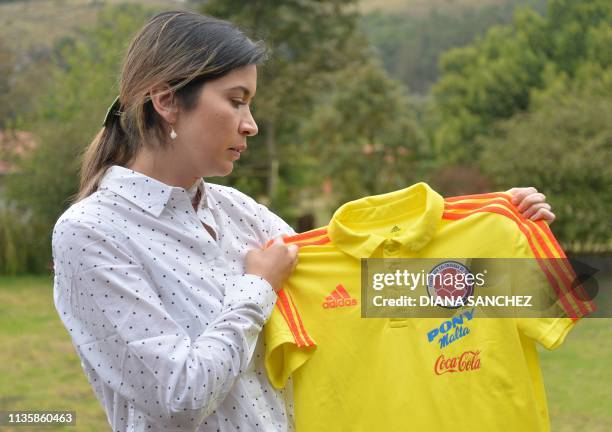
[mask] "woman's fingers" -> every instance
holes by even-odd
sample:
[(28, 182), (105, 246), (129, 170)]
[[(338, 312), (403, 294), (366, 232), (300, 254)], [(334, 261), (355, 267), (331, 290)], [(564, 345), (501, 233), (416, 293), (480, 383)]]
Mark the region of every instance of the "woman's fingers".
[(534, 221), (539, 220), (544, 220), (550, 223), (554, 221), (556, 217), (554, 213), (548, 209), (542, 208), (538, 210), (537, 210), (534, 215), (529, 218)]
[(516, 187), (506, 191), (512, 195), (512, 204), (517, 205), (522, 202), (525, 197), (531, 194), (538, 193), (537, 189), (534, 187)]
[(546, 196), (538, 191), (535, 187), (522, 187), (520, 188), (512, 188), (506, 192), (512, 194), (512, 203), (516, 206), (518, 211), (526, 218), (533, 220), (544, 220), (550, 223), (555, 220), (556, 216), (552, 211), (551, 205), (546, 202)]
[(536, 214), (540, 209), (551, 210), (551, 206), (548, 203), (544, 202), (540, 202), (542, 203), (537, 203), (532, 205), (522, 212), (522, 214), (525, 218), (529, 218)]

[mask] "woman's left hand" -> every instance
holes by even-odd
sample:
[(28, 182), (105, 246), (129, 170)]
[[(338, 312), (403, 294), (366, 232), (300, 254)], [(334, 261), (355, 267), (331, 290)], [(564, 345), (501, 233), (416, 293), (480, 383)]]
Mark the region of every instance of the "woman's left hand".
[(544, 220), (550, 224), (555, 220), (556, 216), (551, 210), (551, 206), (546, 201), (546, 196), (533, 187), (524, 187), (520, 188), (513, 188), (505, 192), (512, 194), (512, 202), (523, 216), (532, 220)]

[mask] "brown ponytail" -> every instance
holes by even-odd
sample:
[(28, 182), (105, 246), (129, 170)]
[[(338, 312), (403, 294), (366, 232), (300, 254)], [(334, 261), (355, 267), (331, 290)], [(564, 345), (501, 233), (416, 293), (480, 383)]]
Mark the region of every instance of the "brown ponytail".
[(81, 171), (80, 186), (76, 201), (78, 201), (88, 196), (97, 190), (101, 179), (109, 167), (113, 165), (125, 165), (132, 159), (135, 154), (135, 150), (130, 144), (124, 131), (122, 130), (119, 119), (111, 119), (111, 121), (99, 131), (84, 153)]
[(84, 153), (81, 170), (80, 189), (76, 196), (77, 201), (85, 198), (96, 191), (107, 169), (113, 165), (125, 166), (134, 158), (142, 146), (165, 147), (167, 143), (163, 121), (153, 108), (148, 92), (151, 87), (165, 83), (169, 85), (182, 109), (187, 112), (195, 107), (200, 89), (206, 82), (220, 77), (235, 69), (252, 64), (258, 64), (266, 58), (266, 50), (262, 42), (255, 43), (229, 22), (191, 12), (175, 11), (161, 13), (153, 17), (138, 33), (131, 42), (124, 59), (119, 82), (121, 107), (121, 112), (112, 113)]

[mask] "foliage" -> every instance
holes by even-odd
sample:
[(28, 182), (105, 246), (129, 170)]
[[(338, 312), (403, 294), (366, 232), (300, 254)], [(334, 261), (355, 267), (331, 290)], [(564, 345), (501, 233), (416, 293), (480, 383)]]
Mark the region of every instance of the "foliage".
[(533, 185), (546, 193), (558, 217), (554, 230), (564, 245), (574, 251), (602, 252), (612, 249), (608, 220), (612, 205), (610, 192), (612, 155), (611, 151), (612, 77), (610, 50), (612, 43), (612, 4), (604, 0), (586, 0), (582, 1), (550, 0), (545, 17), (526, 9), (517, 14), (511, 26), (491, 28), (483, 39), (471, 45), (449, 51), (442, 59), (443, 76), (433, 89), (435, 122), (432, 131), (439, 164), (457, 163), (477, 166), (494, 179), (500, 189), (523, 185)]
[(11, 105), (6, 97), (8, 95), (10, 88), (10, 79), (13, 74), (14, 62), (13, 53), (9, 50), (4, 41), (0, 38), (0, 129), (5, 128), (5, 124), (10, 115), (10, 107)]
[[(123, 5), (106, 9), (100, 16), (98, 24), (93, 28), (86, 31), (87, 37), (63, 41), (56, 60), (51, 70), (51, 83), (37, 100), (35, 111), (26, 124), (35, 136), (38, 146), (20, 161), (18, 172), (9, 176), (6, 182), (6, 197), (22, 212), (30, 212), (33, 220), (45, 227), (47, 234), (59, 215), (64, 211), (78, 187), (78, 174), (81, 153), (99, 129), (107, 106), (113, 99), (117, 91), (115, 79), (119, 67), (120, 57), (130, 37), (140, 25), (144, 23), (150, 13), (141, 7)], [(48, 234), (45, 241), (47, 246), (41, 253), (48, 253)]]
[(576, 252), (604, 252), (612, 249), (612, 239), (610, 235), (609, 216), (612, 212), (612, 122), (612, 72), (599, 79), (592, 79), (586, 88), (578, 89), (567, 88), (568, 83), (557, 82), (548, 93), (539, 95), (537, 108), (529, 113), (515, 116), (497, 126), (495, 135), (480, 139), (483, 149), (482, 166), (504, 188), (527, 183), (545, 191), (558, 216), (554, 229), (556, 235), (567, 249)]
[(438, 61), (442, 53), (452, 48), (462, 46), (471, 42), (493, 25), (506, 24), (510, 23), (515, 9), (519, 6), (530, 5), (539, 12), (543, 12), (546, 0), (510, 0), (495, 4), (475, 5), (471, 7), (440, 8), (432, 7), (425, 16), (414, 15), (411, 8), (399, 13), (389, 13), (373, 12), (363, 16), (360, 21), (361, 27), (382, 58), (384, 66), (393, 78), (400, 80), (412, 91), (421, 94), (426, 94), (430, 86), (437, 81), (439, 75)]
[(468, 46), (451, 50), (442, 57), (441, 64), (443, 76), (433, 89), (436, 114), (434, 137), (439, 156), (449, 161), (470, 161), (479, 155), (481, 149), (475, 136), (487, 134), (493, 122), (530, 109), (532, 92), (545, 87), (544, 71), (553, 70), (574, 78), (586, 62), (604, 68), (609, 62), (610, 23), (612, 19), (612, 3), (606, 0), (584, 0), (579, 2), (567, 0), (550, 0), (546, 16), (542, 17), (532, 10), (526, 8), (517, 14), (511, 26), (491, 28), (484, 38)]
[(414, 114), (408, 102), (407, 92), (401, 84), (391, 79), (377, 63), (372, 63), (342, 70), (334, 78), (339, 84), (332, 92), (320, 95), (312, 115), (302, 124), (301, 133), (304, 138), (300, 154), (317, 155), (308, 171), (318, 178), (323, 177), (333, 179), (334, 190), (336, 201), (334, 206), (361, 196), (387, 192), (401, 188), (418, 179), (414, 174), (416, 162), (424, 151), (424, 137), (414, 118)]
[(0, 274), (7, 275), (14, 275), (35, 272), (46, 268), (50, 258), (46, 246), (49, 240), (48, 235), (38, 222), (32, 219), (31, 215), (26, 215), (12, 207), (0, 205)]

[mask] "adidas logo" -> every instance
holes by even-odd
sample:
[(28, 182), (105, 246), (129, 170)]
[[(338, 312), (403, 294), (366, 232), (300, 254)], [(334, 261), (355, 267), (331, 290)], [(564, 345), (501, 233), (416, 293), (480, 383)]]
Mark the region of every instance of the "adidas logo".
[(393, 233), (401, 231), (401, 230), (396, 224), (391, 230), (390, 232)]
[(326, 297), (324, 302), (322, 303), (322, 307), (326, 309), (330, 308), (345, 307), (353, 306), (357, 305), (357, 299), (351, 297), (342, 284), (339, 284), (331, 293), (330, 295)]

